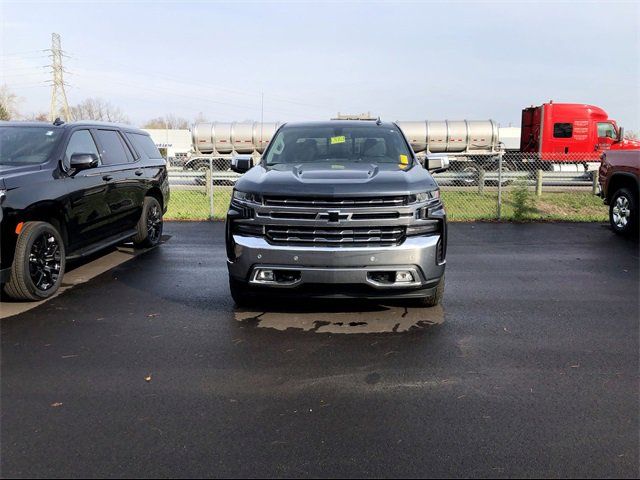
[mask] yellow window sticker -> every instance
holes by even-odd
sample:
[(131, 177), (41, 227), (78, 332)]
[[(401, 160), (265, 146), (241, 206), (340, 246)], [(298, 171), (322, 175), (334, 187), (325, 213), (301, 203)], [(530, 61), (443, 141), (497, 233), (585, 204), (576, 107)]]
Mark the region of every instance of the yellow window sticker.
[(331, 137), (330, 142), (332, 144), (346, 143), (346, 137), (344, 136), (334, 136), (336, 137)]
[(400, 155), (400, 163), (404, 165), (408, 165), (408, 157), (409, 156), (401, 154), (403, 155)]

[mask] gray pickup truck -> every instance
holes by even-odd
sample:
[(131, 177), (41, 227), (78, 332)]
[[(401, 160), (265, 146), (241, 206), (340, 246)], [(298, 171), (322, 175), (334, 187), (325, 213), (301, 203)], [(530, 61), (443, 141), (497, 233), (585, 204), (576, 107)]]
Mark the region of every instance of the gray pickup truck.
[(226, 249), (231, 293), (236, 304), (243, 305), (262, 295), (294, 294), (299, 297), (388, 299), (393, 298), (411, 299), (412, 304), (434, 307), (443, 297), (447, 232), (446, 216), (438, 186), (429, 173), (446, 169), (448, 165), (445, 157), (426, 159), (424, 168), (416, 158), (406, 138), (396, 124), (377, 121), (326, 121), (310, 123), (285, 124), (279, 128), (258, 164), (251, 168), (251, 158), (236, 157), (232, 162), (232, 168), (243, 175), (235, 185), (226, 223)]

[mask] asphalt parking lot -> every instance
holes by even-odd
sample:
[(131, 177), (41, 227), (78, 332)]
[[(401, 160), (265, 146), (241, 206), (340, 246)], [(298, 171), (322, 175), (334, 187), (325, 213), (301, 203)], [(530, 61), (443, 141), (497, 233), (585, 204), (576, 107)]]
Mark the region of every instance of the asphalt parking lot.
[(222, 230), (220, 223), (168, 223), (164, 232), (172, 237), (163, 246), (139, 256), (27, 312), (1, 320), (1, 464), (3, 477), (203, 477), (313, 477), (453, 476), (502, 477), (638, 477), (639, 428), (638, 245), (615, 236), (604, 226), (596, 224), (451, 224), (445, 302), (442, 309), (427, 310), (354, 302), (272, 304), (252, 311), (235, 310), (228, 293)]

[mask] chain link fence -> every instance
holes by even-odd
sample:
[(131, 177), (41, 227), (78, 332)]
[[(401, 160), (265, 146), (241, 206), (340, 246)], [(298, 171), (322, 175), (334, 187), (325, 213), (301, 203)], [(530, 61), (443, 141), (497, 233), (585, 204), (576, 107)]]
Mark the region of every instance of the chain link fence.
[[(450, 167), (447, 171), (435, 174), (450, 221), (471, 221), (475, 220), (508, 221), (546, 220), (551, 221), (607, 221), (607, 209), (598, 195), (598, 170), (600, 163), (599, 154), (525, 154), (517, 152), (507, 152), (493, 156), (450, 157)], [(229, 158), (202, 158), (186, 162), (183, 167), (169, 166), (169, 177), (171, 188), (171, 198), (166, 220), (224, 220), (234, 185), (240, 175), (231, 171)]]

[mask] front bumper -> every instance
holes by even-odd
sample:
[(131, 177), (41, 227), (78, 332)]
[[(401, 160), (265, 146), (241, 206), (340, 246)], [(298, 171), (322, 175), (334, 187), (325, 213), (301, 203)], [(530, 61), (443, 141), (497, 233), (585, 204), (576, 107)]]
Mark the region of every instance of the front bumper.
[[(327, 289), (310, 288), (314, 286), (335, 286), (336, 296), (343, 296), (339, 292), (355, 292), (345, 296), (372, 297), (416, 297), (430, 295), (444, 274), (445, 262), (437, 263), (437, 251), (441, 236), (437, 235), (409, 237), (399, 246), (387, 247), (296, 247), (271, 245), (264, 238), (233, 235), (233, 260), (228, 260), (229, 275), (235, 280), (247, 283), (257, 289), (275, 289), (303, 291), (312, 296), (329, 296), (313, 294)], [(261, 268), (296, 272), (296, 281), (282, 284), (271, 284), (257, 283), (255, 272)], [(400, 270), (412, 272), (413, 282), (384, 284), (374, 280), (375, 272), (398, 271)]]

